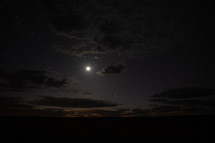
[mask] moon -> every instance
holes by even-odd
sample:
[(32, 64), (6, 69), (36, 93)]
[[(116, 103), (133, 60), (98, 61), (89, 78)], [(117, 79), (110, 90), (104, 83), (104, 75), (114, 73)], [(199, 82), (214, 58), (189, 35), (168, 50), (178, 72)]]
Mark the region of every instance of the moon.
[(91, 71), (91, 67), (89, 66), (88, 65), (85, 69), (87, 70), (85, 71), (89, 71), (87, 72)]

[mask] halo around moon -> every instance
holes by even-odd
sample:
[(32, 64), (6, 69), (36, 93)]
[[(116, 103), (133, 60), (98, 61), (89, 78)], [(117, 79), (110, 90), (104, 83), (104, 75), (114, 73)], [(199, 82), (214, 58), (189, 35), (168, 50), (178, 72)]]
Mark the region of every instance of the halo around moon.
[(90, 66), (86, 66), (85, 70), (89, 72), (90, 70), (91, 72), (91, 67)]

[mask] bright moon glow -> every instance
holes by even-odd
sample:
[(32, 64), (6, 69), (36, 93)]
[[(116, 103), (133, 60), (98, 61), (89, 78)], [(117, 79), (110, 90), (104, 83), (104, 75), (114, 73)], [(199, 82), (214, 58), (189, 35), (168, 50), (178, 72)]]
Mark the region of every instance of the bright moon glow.
[(90, 71), (91, 69), (91, 67), (87, 66), (86, 69), (86, 71)]

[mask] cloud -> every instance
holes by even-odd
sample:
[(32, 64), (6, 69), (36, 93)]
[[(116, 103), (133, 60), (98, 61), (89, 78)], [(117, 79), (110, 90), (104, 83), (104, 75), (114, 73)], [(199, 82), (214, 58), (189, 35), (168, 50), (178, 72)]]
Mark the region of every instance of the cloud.
[(176, 111), (178, 111), (182, 108), (179, 106), (159, 106), (155, 107), (151, 110), (152, 112), (161, 113), (166, 113)]
[[(118, 105), (104, 101), (80, 98), (66, 98), (46, 97), (44, 96), (40, 99), (29, 101), (24, 101), (22, 97), (14, 97), (0, 96), (0, 115), (3, 116), (40, 116), (46, 116), (57, 117), (55, 116), (64, 117), (140, 117), (145, 116), (166, 115), (170, 115), (176, 112), (189, 112), (196, 113), (197, 108), (191, 108), (187, 109), (183, 108), (180, 104), (170, 105), (163, 105), (157, 106), (151, 109), (142, 109), (138, 108), (132, 109), (116, 108), (112, 108)], [(203, 108), (198, 108), (198, 111), (204, 112)], [(107, 107), (109, 108), (102, 108)]]
[(23, 69), (25, 70), (20, 70), (13, 72), (0, 71), (0, 91), (24, 91), (27, 89), (33, 88), (52, 87), (59, 88), (64, 87), (67, 83), (67, 79), (65, 78), (61, 80), (58, 80), (54, 78), (47, 76), (47, 72), (46, 71), (36, 70), (31, 70)]
[(0, 116), (41, 116), (49, 116), (54, 117), (58, 116), (62, 117), (68, 113), (62, 109), (53, 109), (49, 108), (37, 109), (35, 105), (33, 105), (26, 101), (21, 97), (4, 96), (0, 96)]
[(70, 117), (122, 117), (120, 116), (124, 115), (124, 110), (106, 110), (99, 109), (95, 110), (89, 110), (85, 111), (87, 110), (78, 111), (70, 113), (67, 115), (65, 116)]
[(82, 94), (94, 94), (90, 92), (89, 92), (85, 92)]
[(82, 108), (87, 108), (104, 107), (112, 107), (117, 106), (117, 104), (111, 103), (104, 101), (100, 100), (96, 100), (83, 98), (61, 98), (51, 97), (43, 96), (42, 99), (36, 100), (31, 101), (30, 103), (34, 105), (43, 105), (48, 106), (65, 107)]
[(168, 101), (165, 99), (150, 99), (150, 102), (155, 102), (162, 103), (166, 103)]
[(150, 109), (144, 109), (134, 108), (136, 109), (132, 109), (133, 114), (137, 116), (144, 116), (145, 114), (145, 116), (151, 113), (152, 113)]
[[(108, 1), (92, 0), (75, 2), (77, 1), (56, 0), (53, 2), (43, 2), (43, 6), (46, 12), (47, 18), (55, 33), (70, 39), (66, 42), (59, 42), (55, 44), (55, 48), (60, 52), (74, 56), (82, 57), (90, 55), (97, 55), (111, 53), (118, 53), (128, 55), (128, 57), (140, 57), (150, 53), (162, 51), (174, 46), (178, 46), (182, 42), (186, 41), (187, 32), (191, 29), (195, 28), (188, 24), (186, 17), (182, 20), (184, 13), (192, 14), (188, 11), (180, 13), (176, 11), (169, 13), (169, 9), (177, 9), (184, 5), (181, 3), (176, 4), (168, 2), (168, 6), (161, 2), (146, 1), (136, 2), (131, 0), (123, 1)], [(178, 27), (178, 23), (186, 26)], [(185, 23), (182, 23), (184, 19)]]
[(34, 107), (30, 105), (25, 103), (21, 97), (12, 97), (4, 96), (0, 96), (0, 107), (3, 108), (8, 108), (6, 109), (11, 108), (31, 108)]
[(188, 87), (186, 88), (180, 88), (168, 90), (155, 95), (151, 96), (150, 102), (155, 103), (156, 103), (156, 105), (152, 107), (152, 112), (158, 112), (156, 113), (162, 112), (166, 112), (169, 110), (174, 110), (178, 112), (178, 113), (187, 114), (215, 114), (214, 109), (215, 111), (215, 98), (214, 89), (212, 88), (189, 87)]
[[(22, 97), (14, 97), (0, 96), (0, 115), (2, 116), (6, 116), (10, 115), (15, 116), (49, 116), (54, 117), (58, 116), (63, 117), (129, 117), (142, 116), (146, 114), (140, 109), (133, 110), (129, 109), (113, 109), (111, 108), (117, 106), (118, 105), (104, 101), (80, 98), (64, 98), (46, 97), (42, 97), (41, 99), (29, 101), (24, 101)], [(105, 109), (102, 107), (109, 107), (112, 109)], [(84, 108), (82, 109), (76, 109), (78, 108)], [(73, 109), (76, 108), (75, 110)]]
[(186, 88), (182, 88), (172, 89), (162, 92), (158, 94), (153, 95), (152, 97), (156, 97), (169, 98), (177, 99), (178, 97), (178, 99), (198, 97), (203, 97), (213, 95), (215, 95), (215, 89), (208, 88), (192, 87), (188, 87)]
[(153, 108), (149, 109), (138, 109), (140, 108), (132, 109), (133, 114), (132, 112), (132, 114), (136, 116), (161, 116), (159, 115), (164, 116), (162, 115), (167, 116), (180, 112), (181, 110), (181, 106), (171, 105), (155, 105), (157, 106), (153, 106)]
[(181, 105), (189, 107), (198, 107), (196, 106), (200, 107), (204, 106), (205, 107), (215, 107), (215, 99), (211, 98), (213, 99), (210, 98), (208, 99), (197, 99), (181, 100), (173, 100), (166, 102), (166, 103), (174, 105)]
[(105, 74), (120, 74), (125, 67), (124, 65), (120, 64), (117, 66), (112, 65), (102, 69), (100, 71), (96, 72), (96, 74), (101, 76)]
[[(105, 109), (104, 111), (103, 107), (113, 107), (118, 106), (115, 104), (99, 100), (72, 98), (64, 98), (46, 97), (42, 97), (42, 99), (29, 101), (24, 101), (22, 97), (18, 97), (0, 96), (0, 116), (47, 116), (56, 117), (56, 116), (63, 117), (121, 117), (138, 116), (137, 114), (133, 112), (129, 109)], [(74, 111), (74, 108), (85, 108), (83, 109), (75, 109)], [(96, 108), (98, 109), (93, 109)]]
[(80, 110), (71, 112), (64, 116), (69, 117), (136, 117), (147, 116), (149, 115), (147, 111), (140, 109), (120, 109), (108, 110), (98, 109), (96, 109), (91, 110)]

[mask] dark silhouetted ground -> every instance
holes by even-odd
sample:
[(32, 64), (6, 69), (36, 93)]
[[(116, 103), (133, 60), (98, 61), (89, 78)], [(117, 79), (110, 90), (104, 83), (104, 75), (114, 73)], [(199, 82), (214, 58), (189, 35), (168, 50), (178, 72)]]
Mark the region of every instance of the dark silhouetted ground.
[(175, 143), (194, 142), (211, 143), (215, 142), (214, 126), (215, 116), (196, 116), (194, 117), (155, 117), (133, 118), (63, 118), (41, 117), (0, 117), (1, 140), (6, 139), (6, 140), (27, 141), (47, 141), (49, 142), (54, 141), (75, 142), (79, 141), (92, 142), (125, 142), (125, 141), (142, 143), (143, 142), (171, 142)]

